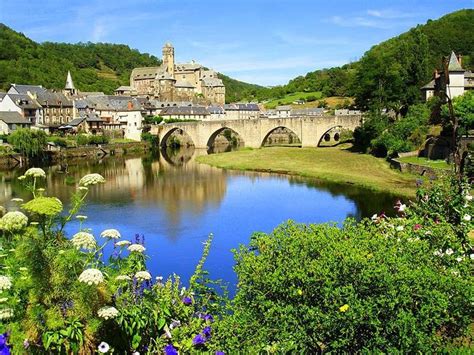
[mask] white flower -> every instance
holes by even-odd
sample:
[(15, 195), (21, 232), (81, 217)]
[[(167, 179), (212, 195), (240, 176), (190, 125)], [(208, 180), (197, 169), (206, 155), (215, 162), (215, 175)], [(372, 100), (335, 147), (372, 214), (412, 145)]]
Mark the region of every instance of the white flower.
[(378, 215), (376, 214), (375, 214), (371, 217), (372, 221), (376, 221), (378, 219)]
[(121, 240), (123, 241), (120, 241), (116, 243), (115, 244), (115, 245), (120, 247), (125, 246), (127, 246), (131, 244), (131, 242), (126, 240)]
[(464, 259), (461, 257), (457, 257), (456, 260), (458, 262), (460, 262)]
[(96, 248), (97, 246), (96, 241), (93, 235), (89, 233), (85, 232), (78, 232), (72, 237), (71, 241), (74, 246), (78, 249), (82, 248), (84, 249), (91, 250)]
[(0, 298), (0, 303), (4, 303), (4, 302), (8, 301), (8, 298)]
[(135, 278), (139, 281), (146, 281), (151, 279), (151, 274), (147, 271), (139, 271), (135, 274)]
[(37, 178), (45, 178), (46, 176), (46, 174), (44, 170), (40, 168), (31, 168), (27, 170), (24, 175), (27, 176), (31, 176)]
[(78, 186), (78, 190), (84, 192), (88, 191), (88, 188), (84, 186), (80, 186), (79, 188)]
[(437, 250), (432, 254), (436, 256), (442, 257), (444, 254), (441, 249)]
[(85, 269), (81, 274), (78, 279), (81, 282), (85, 283), (89, 285), (95, 284), (96, 285), (97, 285), (105, 280), (101, 271), (97, 269)]
[(12, 286), (12, 284), (11, 279), (7, 276), (2, 276), (4, 275), (0, 276), (0, 292), (4, 290), (7, 290), (11, 288)]
[(406, 205), (405, 204), (401, 204), (399, 207), (398, 211), (401, 212), (402, 212), (406, 209)]
[(86, 220), (88, 217), (84, 215), (77, 215), (76, 218), (77, 219), (81, 221)]
[(453, 254), (454, 253), (453, 249), (449, 248), (445, 251), (445, 254), (449, 256)]
[(119, 239), (121, 236), (118, 230), (114, 229), (106, 229), (101, 233), (101, 237), (109, 239)]
[(0, 229), (6, 230), (11, 232), (16, 231), (23, 229), (27, 225), (28, 221), (28, 217), (24, 214), (21, 212), (17, 211), (13, 211), (5, 214), (0, 220)]
[(468, 194), (465, 195), (465, 200), (468, 201), (472, 201), (473, 197), (472, 195)]
[(79, 180), (79, 185), (85, 187), (98, 184), (100, 183), (104, 183), (105, 181), (104, 177), (99, 174), (95, 173), (91, 173), (93, 174), (88, 174), (81, 178), (80, 182)]
[(104, 307), (103, 307), (98, 310), (98, 316), (107, 320), (107, 319), (111, 319), (115, 318), (119, 314), (118, 310), (114, 307), (108, 306)]
[(0, 309), (0, 320), (12, 318), (13, 316), (13, 310), (10, 308), (3, 308), (5, 309)]
[(110, 346), (105, 342), (101, 342), (98, 347), (98, 351), (101, 353), (106, 353), (110, 350)]
[(474, 260), (474, 254), (470, 254), (470, 259), (473, 260)]
[(132, 279), (129, 276), (125, 275), (118, 275), (116, 278), (117, 281), (128, 281)]
[(22, 203), (24, 200), (21, 198), (12, 198), (11, 201), (17, 203)]
[(404, 229), (404, 227), (402, 226), (397, 226), (396, 229), (396, 231), (403, 231)]
[(143, 245), (139, 244), (131, 244), (127, 249), (131, 252), (136, 252), (143, 253), (146, 249)]
[(19, 179), (21, 181), (26, 179), (26, 176), (24, 175), (22, 175), (18, 177), (18, 181)]
[(466, 221), (470, 221), (471, 220), (471, 216), (467, 214), (465, 215), (464, 215), (463, 219)]

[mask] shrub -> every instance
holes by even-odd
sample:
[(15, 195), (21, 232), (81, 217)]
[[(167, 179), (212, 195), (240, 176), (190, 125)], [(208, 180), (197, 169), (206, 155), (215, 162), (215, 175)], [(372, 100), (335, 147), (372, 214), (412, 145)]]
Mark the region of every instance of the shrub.
[(248, 246), (243, 246), (235, 252), (238, 289), (234, 302), (234, 314), (219, 325), (218, 336), (227, 349), (240, 349), (244, 352), (316, 353), (321, 352), (432, 352), (453, 337), (463, 335), (470, 323), (470, 300), (472, 296), (472, 278), (469, 273), (469, 256), (458, 247), (451, 255), (441, 258), (434, 256), (430, 238), (456, 238), (450, 224), (427, 222), (418, 230), (414, 220), (396, 219), (378, 219), (374, 222), (367, 220), (359, 224), (349, 219), (341, 229), (333, 225), (305, 225), (289, 222), (280, 226), (270, 234), (256, 233)]
[(46, 145), (47, 141), (45, 132), (40, 130), (33, 130), (25, 128), (21, 128), (16, 130), (8, 136), (8, 142), (13, 146), (14, 150), (25, 156), (29, 158), (40, 158), (43, 154), (43, 150)]
[(67, 147), (67, 140), (61, 137), (55, 136), (50, 136), (47, 138), (48, 142), (52, 142), (56, 145), (60, 147)]

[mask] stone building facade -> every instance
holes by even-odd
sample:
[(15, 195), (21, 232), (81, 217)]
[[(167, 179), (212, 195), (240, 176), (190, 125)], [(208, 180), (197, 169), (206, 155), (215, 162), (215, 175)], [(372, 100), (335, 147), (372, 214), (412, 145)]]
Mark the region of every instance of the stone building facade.
[(209, 70), (194, 61), (181, 64), (175, 63), (174, 48), (169, 42), (163, 48), (163, 61), (161, 66), (157, 67), (152, 67), (136, 68), (131, 72), (130, 83), (131, 90), (139, 96), (146, 96), (153, 97), (161, 101), (189, 101), (202, 104), (224, 104), (225, 100), (225, 87), (222, 81), (214, 70)]

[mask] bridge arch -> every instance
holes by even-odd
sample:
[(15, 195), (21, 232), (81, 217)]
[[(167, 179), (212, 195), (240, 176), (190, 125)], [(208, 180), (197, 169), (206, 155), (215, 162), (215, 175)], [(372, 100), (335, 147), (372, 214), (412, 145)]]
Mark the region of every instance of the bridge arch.
[(186, 134), (192, 142), (194, 146), (195, 143), (193, 137), (188, 134), (188, 132), (186, 132), (186, 130), (181, 127), (172, 127), (163, 135), (159, 143), (162, 149), (166, 149), (168, 140), (171, 136), (172, 134), (176, 132), (180, 132), (182, 134)]
[(261, 142), (260, 146), (263, 147), (270, 136), (273, 133), (277, 130), (283, 128), (287, 130), (295, 135), (301, 144), (301, 137), (292, 129), (286, 126), (282, 125), (277, 125), (279, 126), (274, 127), (267, 131), (267, 132), (264, 136), (262, 141)]
[(225, 130), (229, 130), (237, 135), (240, 139), (242, 143), (242, 146), (245, 146), (245, 142), (242, 136), (242, 135), (229, 125), (227, 125), (219, 128), (212, 133), (211, 134), (207, 140), (207, 148), (210, 149), (214, 145), (216, 137), (220, 134), (224, 132)]
[[(332, 139), (337, 142), (339, 142), (340, 138), (340, 130), (344, 127), (341, 125), (335, 125), (329, 128), (325, 128), (324, 131), (318, 139), (317, 144), (318, 148), (320, 146), (322, 142), (326, 141), (327, 142), (331, 140)], [(331, 131), (336, 130), (334, 129), (339, 129), (336, 131), (331, 135)]]

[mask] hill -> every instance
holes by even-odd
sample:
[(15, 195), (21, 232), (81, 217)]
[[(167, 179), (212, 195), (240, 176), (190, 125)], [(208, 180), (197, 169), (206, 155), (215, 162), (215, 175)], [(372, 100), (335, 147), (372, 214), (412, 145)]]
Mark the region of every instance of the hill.
[[(48, 88), (59, 89), (64, 87), (66, 74), (69, 69), (72, 73), (75, 84), (81, 91), (101, 91), (111, 94), (119, 85), (129, 85), (129, 79), (132, 69), (136, 67), (161, 65), (161, 60), (154, 56), (147, 53), (142, 53), (126, 45), (102, 43), (79, 43), (75, 44), (47, 42), (43, 43), (38, 43), (0, 23), (0, 85), (0, 89), (7, 90), (11, 83), (34, 84), (42, 85)], [(257, 90), (262, 87), (235, 80), (224, 75), (220, 75), (226, 86), (226, 101), (242, 98), (242, 93)]]
[(400, 93), (406, 91), (405, 97), (401, 99), (402, 103), (415, 101), (419, 96), (419, 88), (430, 79), (434, 68), (440, 67), (441, 58), (450, 54), (452, 50), (463, 55), (463, 66), (467, 69), (474, 69), (474, 42), (471, 37), (474, 32), (474, 9), (458, 10), (435, 20), (428, 20), (426, 24), (417, 26), (398, 36), (374, 46), (366, 52), (360, 60), (340, 67), (317, 70), (291, 80), (288, 84), (271, 88), (262, 88), (250, 95), (247, 99), (265, 100), (282, 98), (291, 93), (321, 91), (324, 97), (335, 96), (355, 96), (360, 107), (367, 108), (368, 104), (375, 99), (381, 99), (387, 101), (397, 100)]

